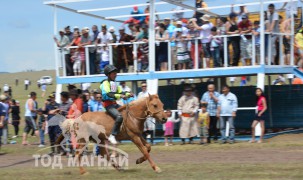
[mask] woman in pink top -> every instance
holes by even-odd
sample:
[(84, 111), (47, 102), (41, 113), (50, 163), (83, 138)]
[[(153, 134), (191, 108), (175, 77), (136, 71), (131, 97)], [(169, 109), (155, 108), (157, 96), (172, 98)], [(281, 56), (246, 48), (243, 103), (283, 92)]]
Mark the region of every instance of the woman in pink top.
[(259, 141), (257, 142), (262, 144), (265, 131), (264, 114), (267, 109), (266, 98), (264, 96), (263, 90), (261, 88), (257, 88), (256, 90), (257, 102), (257, 111), (255, 119), (252, 124), (252, 140), (249, 142), (254, 143), (255, 141), (255, 128), (258, 123), (260, 123), (261, 127), (261, 135)]

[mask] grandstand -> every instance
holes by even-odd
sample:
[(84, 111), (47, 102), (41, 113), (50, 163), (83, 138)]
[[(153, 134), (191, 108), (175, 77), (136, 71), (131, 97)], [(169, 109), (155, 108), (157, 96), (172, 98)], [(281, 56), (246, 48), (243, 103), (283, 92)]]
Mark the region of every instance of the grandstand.
[[(44, 4), (54, 7), (54, 34), (57, 34), (58, 30), (57, 23), (58, 23), (57, 12), (59, 9), (99, 19), (108, 20), (108, 22), (122, 23), (124, 18), (132, 16), (130, 15), (123, 15), (106, 17), (106, 13), (110, 10), (116, 9), (125, 14), (125, 9), (136, 5), (140, 7), (148, 5), (150, 6), (149, 42), (149, 72), (137, 72), (137, 58), (134, 59), (134, 73), (121, 73), (116, 80), (121, 81), (136, 81), (147, 80), (150, 87), (158, 87), (158, 80), (165, 79), (201, 78), (202, 77), (219, 77), (242, 76), (257, 76), (258, 81), (257, 86), (264, 89), (264, 83), (265, 75), (276, 74), (291, 74), (295, 73), (297, 76), (302, 77), (301, 73), (295, 70), (295, 61), (293, 56), (291, 56), (291, 60), (289, 65), (284, 65), (283, 56), (280, 57), (281, 65), (270, 65), (270, 59), (266, 65), (264, 54), (264, 39), (265, 33), (263, 24), (264, 24), (263, 18), (260, 19), (261, 29), (260, 65), (256, 65), (254, 55), (253, 56), (252, 65), (246, 66), (228, 67), (227, 60), (227, 42), (224, 48), (224, 66), (219, 68), (207, 68), (199, 69), (197, 65), (193, 69), (179, 70), (171, 70), (171, 58), (169, 52), (168, 59), (169, 71), (155, 71), (155, 50), (154, 46), (155, 42), (155, 31), (154, 26), (155, 14), (162, 15), (173, 14), (179, 11), (165, 11), (158, 12), (158, 7), (167, 5), (174, 6), (178, 6), (185, 9), (178, 12), (191, 13), (197, 11), (208, 14), (213, 18), (219, 15), (221, 16), (225, 16), (229, 13), (220, 14), (220, 12), (225, 12), (221, 9), (230, 9), (230, 4), (220, 5), (219, 6), (213, 2), (214, 6), (209, 6), (208, 10), (202, 9), (198, 9), (194, 7), (194, 1), (166, 0), (159, 1), (151, 0), (146, 4), (142, 1), (138, 4), (129, 5), (126, 1), (119, 1), (119, 6), (111, 7), (105, 7), (104, 3), (98, 3), (98, 1), (84, 0), (69, 0), (61, 1), (57, 0), (55, 1), (45, 1)], [(101, 74), (95, 75), (90, 75), (88, 66), (86, 66), (87, 75), (83, 76), (66, 76), (65, 67), (65, 63), (61, 60), (63, 59), (57, 47), (55, 47), (56, 60), (57, 92), (58, 94), (62, 88), (62, 84), (73, 83), (100, 82), (105, 76)], [(233, 6), (237, 7), (245, 5), (249, 7), (251, 6), (258, 7), (259, 13), (250, 12), (250, 18), (253, 20), (259, 17), (263, 17), (263, 13), (269, 3), (280, 3), (289, 2), (285, 0), (268, 1), (264, 0), (258, 1), (245, 1), (249, 3), (234, 4)], [(291, 39), (291, 44), (294, 44), (295, 20), (293, 17), (292, 19)], [(133, 42), (134, 52), (136, 55), (136, 48), (141, 42)], [(120, 43), (113, 43), (108, 45), (111, 53), (113, 45), (121, 45)], [(88, 4), (95, 2), (94, 7), (85, 9), (81, 7), (93, 7)], [(225, 42), (227, 41), (228, 35), (221, 35)], [(282, 40), (283, 33), (276, 33)], [(85, 47), (85, 51), (88, 55), (88, 48), (95, 45)], [(149, 90), (155, 93), (157, 92), (157, 88)], [(86, 57), (86, 64), (88, 64), (89, 58), (87, 54)], [(291, 45), (291, 54), (294, 54), (294, 49)], [(77, 6), (73, 4), (85, 4), (85, 6)], [(282, 41), (280, 41), (280, 51), (282, 51)], [(279, 12), (279, 13), (285, 17), (284, 12)], [(110, 57), (110, 63), (113, 63), (112, 57)], [(301, 8), (299, 8), (299, 15), (301, 14)], [(198, 57), (198, 52), (194, 55)], [(122, 45), (127, 45), (129, 43), (125, 43)], [(97, 3), (99, 7), (95, 7)], [(105, 46), (101, 44), (98, 46)], [(203, 62), (204, 66), (205, 68), (205, 62)]]

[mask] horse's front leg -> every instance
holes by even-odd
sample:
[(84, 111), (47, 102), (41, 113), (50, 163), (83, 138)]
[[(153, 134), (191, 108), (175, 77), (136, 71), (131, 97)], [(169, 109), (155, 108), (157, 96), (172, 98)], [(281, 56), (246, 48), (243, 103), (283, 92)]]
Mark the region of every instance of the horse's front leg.
[(136, 135), (132, 135), (134, 136), (131, 136), (131, 138), (133, 142), (139, 149), (143, 154), (144, 155), (144, 159), (145, 157), (149, 162), (151, 166), (155, 172), (160, 173), (161, 171), (161, 169), (157, 166), (156, 165), (153, 160), (152, 160), (148, 151), (144, 145), (141, 139), (141, 136)]
[[(146, 149), (147, 149), (148, 153), (150, 153), (151, 149), (151, 145), (141, 136), (140, 138), (142, 142)], [(136, 160), (136, 164), (140, 164), (147, 160), (148, 159), (144, 156), (141, 157)]]

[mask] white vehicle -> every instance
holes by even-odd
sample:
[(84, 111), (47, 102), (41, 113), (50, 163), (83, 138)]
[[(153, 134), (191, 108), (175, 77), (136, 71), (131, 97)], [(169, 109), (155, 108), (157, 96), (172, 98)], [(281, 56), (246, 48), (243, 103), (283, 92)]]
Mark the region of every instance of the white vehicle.
[(41, 84), (40, 85), (44, 84), (48, 85), (52, 85), (52, 82), (53, 80), (51, 76), (42, 76), (37, 82), (37, 84)]

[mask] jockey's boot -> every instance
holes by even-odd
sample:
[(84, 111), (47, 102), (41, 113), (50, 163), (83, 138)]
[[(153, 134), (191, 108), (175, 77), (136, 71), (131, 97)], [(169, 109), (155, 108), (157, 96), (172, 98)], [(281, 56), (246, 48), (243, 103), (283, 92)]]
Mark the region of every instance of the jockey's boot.
[(108, 139), (109, 140), (111, 144), (116, 145), (117, 143), (115, 136), (112, 134), (111, 134)]
[(112, 144), (116, 145), (117, 143), (115, 136), (118, 134), (119, 134), (120, 130), (120, 127), (123, 121), (123, 117), (120, 115), (118, 115), (115, 120), (115, 123), (113, 129), (112, 127), (112, 132), (108, 139)]

